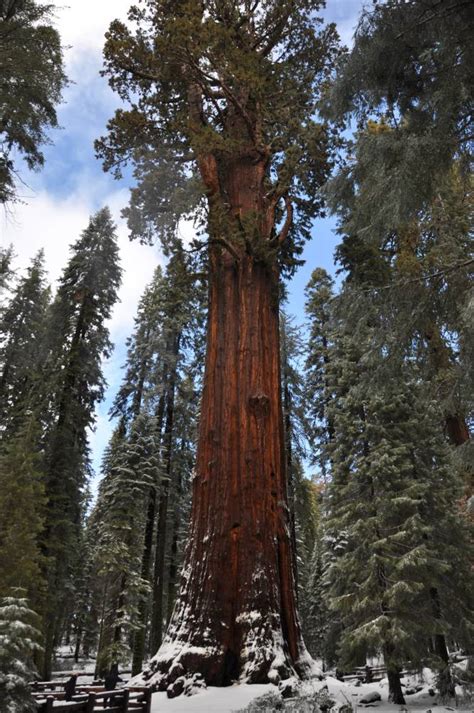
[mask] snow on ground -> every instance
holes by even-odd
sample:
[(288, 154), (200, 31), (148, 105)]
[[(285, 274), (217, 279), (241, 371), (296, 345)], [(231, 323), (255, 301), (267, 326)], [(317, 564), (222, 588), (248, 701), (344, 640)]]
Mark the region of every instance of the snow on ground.
[(253, 700), (277, 688), (271, 684), (261, 685), (246, 685), (242, 684), (221, 688), (211, 687), (202, 692), (190, 697), (179, 696), (173, 699), (168, 699), (166, 693), (157, 693), (153, 695), (152, 704), (152, 713), (229, 713), (244, 708)]
[[(474, 713), (474, 706), (460, 699), (444, 704), (438, 701), (437, 695), (433, 695), (433, 673), (425, 668), (422, 678), (412, 676), (403, 680), (406, 691), (417, 687), (422, 689), (411, 695), (406, 695), (406, 706), (394, 705), (388, 702), (388, 679), (375, 683), (356, 685), (342, 682), (329, 676), (322, 681), (307, 682), (301, 685), (301, 695), (312, 697), (323, 688), (327, 686), (327, 692), (336, 704), (332, 710), (336, 711), (343, 705), (350, 705), (354, 713), (361, 713), (366, 708), (374, 709), (374, 713), (451, 713), (456, 710)], [(157, 693), (153, 695), (152, 713), (232, 713), (243, 710), (253, 700), (269, 694), (278, 695), (278, 687), (273, 685), (245, 685), (241, 684), (223, 688), (211, 687), (190, 697), (181, 696), (169, 700), (165, 693)], [(381, 700), (367, 705), (360, 703), (361, 699), (371, 692), (380, 693)], [(274, 713), (271, 708), (263, 708), (261, 713)], [(302, 703), (301, 711), (308, 710)], [(295, 699), (291, 699), (293, 706), (297, 705)], [(298, 710), (297, 706), (292, 708), (293, 711)]]
[[(299, 693), (303, 696), (301, 709), (297, 708), (297, 699), (290, 699), (293, 704), (292, 711), (303, 713), (307, 709), (303, 701), (313, 697), (326, 686), (328, 695), (335, 703), (330, 713), (336, 713), (342, 705), (349, 705), (354, 713), (361, 713), (366, 708), (374, 709), (373, 713), (450, 713), (454, 711), (474, 713), (474, 703), (466, 702), (461, 688), (457, 687), (458, 699), (443, 705), (434, 694), (435, 682), (434, 672), (425, 667), (421, 676), (413, 675), (402, 678), (403, 691), (417, 691), (408, 696), (405, 692), (406, 703), (405, 707), (388, 703), (388, 682), (386, 678), (378, 682), (357, 685), (354, 683), (342, 682), (328, 674), (323, 680), (316, 679), (300, 684)], [(211, 687), (188, 697), (182, 695), (170, 700), (165, 693), (154, 693), (152, 701), (152, 713), (235, 713), (244, 709), (253, 701), (264, 696), (279, 696), (278, 686), (270, 684), (264, 685), (254, 685), (238, 684), (222, 688)], [(71, 657), (71, 649), (64, 647), (63, 655), (69, 656), (61, 660), (60, 669), (94, 672), (95, 662), (92, 658), (75, 663)], [(380, 694), (381, 700), (366, 706), (360, 702), (366, 695), (375, 691)], [(80, 677), (79, 682), (83, 685), (90, 682), (90, 677)], [(262, 708), (260, 713), (273, 713), (273, 708)], [(455, 665), (461, 670), (465, 668), (466, 660)], [(128, 680), (128, 674), (123, 677)]]

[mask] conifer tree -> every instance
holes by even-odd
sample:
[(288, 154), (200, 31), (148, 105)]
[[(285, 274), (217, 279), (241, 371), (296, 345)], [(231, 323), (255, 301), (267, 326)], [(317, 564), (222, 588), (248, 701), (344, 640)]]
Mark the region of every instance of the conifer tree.
[(186, 527), (187, 517), (183, 517), (192, 467), (196, 434), (196, 403), (202, 364), (200, 357), (202, 349), (203, 294), (193, 286), (193, 281), (183, 268), (182, 257), (175, 266), (171, 260), (167, 268), (167, 289), (164, 294), (163, 311), (163, 338), (161, 360), (155, 373), (155, 387), (161, 395), (156, 408), (162, 419), (161, 460), (165, 479), (163, 489), (157, 502), (156, 540), (152, 579), (151, 629), (150, 636), (151, 649), (154, 653), (162, 641), (164, 629), (171, 613), (178, 572), (179, 547), (182, 535), (180, 528)]
[[(401, 378), (388, 380), (383, 357), (377, 360), (350, 335), (348, 326), (343, 326), (332, 354), (330, 384), (335, 391), (330, 410), (336, 437), (329, 447), (332, 470), (329, 506), (329, 531), (347, 533), (347, 544), (342, 554), (332, 562), (328, 575), (331, 585), (332, 606), (341, 612), (344, 629), (341, 641), (341, 655), (346, 662), (353, 662), (361, 655), (383, 653), (387, 667), (391, 696), (395, 703), (404, 703), (398, 674), (405, 661), (424, 663), (430, 659), (426, 637), (437, 637), (450, 631), (457, 613), (462, 612), (467, 627), (461, 637), (467, 640), (470, 624), (469, 599), (462, 579), (469, 578), (469, 547), (463, 520), (456, 506), (458, 490), (452, 473), (447, 449), (439, 429), (439, 413), (423, 392), (423, 385), (412, 365), (399, 365)], [(436, 612), (433, 607), (433, 590), (443, 603)], [(446, 663), (438, 658), (435, 662), (443, 671)]]
[(16, 595), (0, 598), (0, 713), (33, 713), (37, 710), (37, 706), (31, 694), (31, 690), (29, 685), (35, 674), (33, 663), (33, 656), (39, 649), (40, 632), (38, 628), (37, 616), (29, 607), (27, 599), (22, 596), (21, 590), (17, 590)]
[[(327, 114), (339, 121), (358, 120), (355, 141), (349, 141), (347, 159), (327, 190), (334, 210), (339, 214), (343, 241), (339, 249), (340, 260), (352, 279), (364, 284), (367, 301), (376, 299), (385, 316), (383, 331), (393, 334), (393, 346), (402, 351), (417, 342), (426, 371), (426, 381), (431, 380), (445, 415), (445, 433), (454, 446), (464, 445), (469, 439), (469, 414), (472, 407), (472, 383), (465, 377), (468, 360), (464, 351), (469, 340), (464, 319), (472, 282), (469, 225), (471, 182), (469, 171), (472, 148), (469, 105), (472, 101), (472, 85), (470, 81), (472, 13), (461, 3), (407, 1), (375, 2), (370, 10), (363, 11), (356, 33), (353, 51), (341, 60), (339, 76), (328, 96)], [(365, 310), (361, 293), (354, 307)], [(472, 493), (472, 470), (468, 487)]]
[[(180, 244), (175, 242), (165, 269), (158, 267), (140, 302), (133, 334), (128, 341), (128, 352), (124, 377), (111, 411), (119, 422), (104, 461), (104, 479), (97, 504), (88, 523), (88, 537), (99, 544), (117, 518), (115, 487), (137, 487), (141, 476), (141, 511), (130, 519), (130, 531), (124, 529), (122, 534), (133, 541), (134, 572), (125, 572), (128, 565), (119, 562), (113, 554), (104, 554), (102, 545), (95, 548), (94, 560), (101, 571), (100, 584), (94, 588), (92, 610), (100, 622), (100, 634), (98, 671), (104, 671), (114, 655), (124, 655), (133, 648), (132, 670), (139, 673), (150, 645), (161, 630), (171, 612), (181, 555), (183, 533), (186, 529), (186, 506), (194, 447), (197, 390), (195, 381), (200, 370), (203, 314), (203, 290), (195, 280), (195, 257), (185, 255)], [(153, 425), (153, 450), (141, 459), (134, 456), (135, 479), (124, 486), (120, 475), (124, 470), (122, 460), (131, 455), (130, 439), (143, 418)], [(127, 607), (126, 625), (119, 625), (116, 613), (120, 598)], [(146, 478), (149, 459), (155, 460), (154, 479)], [(142, 582), (132, 593), (132, 580)], [(114, 541), (121, 538), (117, 529)], [(126, 560), (133, 566), (130, 554)], [(137, 557), (141, 562), (138, 574)]]
[(41, 250), (32, 261), (25, 276), (20, 279), (17, 286), (0, 319), (0, 431), (5, 441), (11, 433), (15, 433), (15, 424), (33, 388), (37, 387), (45, 354), (46, 313), (49, 302), (49, 291), (45, 283), (44, 254)]
[[(11, 264), (13, 257), (13, 246), (9, 245), (11, 246), (6, 247), (0, 246), (0, 295), (3, 299), (6, 288), (7, 288), (8, 282), (12, 275), (12, 271)], [(0, 307), (3, 307), (2, 303), (0, 301)]]
[(330, 307), (331, 301), (334, 296), (332, 278), (322, 269), (316, 267), (306, 288), (306, 299), (305, 308), (308, 326), (308, 343), (305, 370), (306, 375), (305, 386), (307, 409), (307, 419), (308, 437), (310, 444), (311, 462), (318, 467), (324, 479), (330, 466), (327, 460), (327, 446), (334, 436), (333, 427), (328, 414), (328, 401), (330, 393), (326, 386), (331, 344), (331, 316)]
[(48, 605), (44, 618), (45, 640), (45, 658), (43, 674), (46, 678), (50, 672), (53, 652), (60, 636), (61, 620), (59, 612), (65, 612), (75, 550), (82, 521), (85, 491), (89, 473), (87, 430), (94, 422), (94, 407), (104, 394), (104, 381), (101, 371), (101, 360), (110, 353), (111, 347), (106, 322), (116, 301), (121, 272), (118, 263), (118, 250), (114, 228), (108, 208), (104, 208), (91, 218), (89, 225), (80, 238), (72, 247), (72, 255), (63, 273), (49, 319), (49, 354), (47, 364), (47, 375), (50, 392), (50, 418), (45, 435), (45, 486), (48, 503), (41, 543), (47, 557)]
[[(313, 218), (322, 209), (318, 189), (329, 170), (328, 132), (313, 120), (315, 98), (338, 50), (334, 27), (321, 28), (314, 14), (321, 3), (308, 0), (260, 3), (219, 1), (169, 3), (162, 0), (131, 9), (129, 18), (137, 27), (136, 33), (117, 21), (111, 24), (105, 49), (105, 71), (113, 88), (132, 106), (118, 111), (109, 124), (109, 134), (96, 145), (109, 170), (132, 158), (138, 184), (132, 195), (129, 219), (132, 230), (143, 237), (156, 230), (168, 242), (180, 219), (196, 209), (205, 217), (209, 262), (210, 303), (207, 351), (189, 545), (180, 594), (162, 648), (146, 675), (176, 694), (186, 676), (199, 672), (208, 683), (223, 685), (241, 676), (252, 683), (273, 680), (310, 670), (296, 614), (291, 546), (288, 531), (280, 385), (278, 318), (279, 266), (291, 274)], [(219, 562), (228, 562), (232, 574), (225, 573)], [(275, 493), (270, 501), (263, 493)]]
[(160, 298), (164, 280), (161, 266), (157, 266), (152, 281), (146, 288), (138, 306), (133, 334), (127, 339), (127, 358), (125, 366), (125, 372), (121, 386), (115, 398), (110, 414), (113, 418), (118, 417), (125, 427), (138, 416), (142, 408), (145, 397), (149, 398), (153, 388), (152, 377), (161, 330), (161, 323)]
[(67, 82), (63, 66), (62, 49), (59, 34), (52, 24), (54, 6), (50, 3), (40, 3), (33, 0), (3, 0), (0, 4), (0, 104), (1, 109), (0, 126), (0, 203), (15, 200), (17, 193), (15, 182), (16, 167), (14, 163), (14, 151), (22, 155), (30, 169), (39, 169), (44, 163), (42, 147), (48, 140), (47, 131), (57, 126), (56, 106), (61, 98), (61, 93)]
[(102, 675), (112, 663), (124, 662), (130, 655), (130, 633), (141, 626), (137, 613), (143, 590), (147, 588), (147, 582), (141, 576), (141, 566), (147, 499), (150, 488), (158, 488), (160, 483), (158, 437), (155, 418), (142, 413), (132, 423), (129, 436), (125, 437), (120, 431), (116, 432), (105, 461), (106, 471), (101, 486), (93, 520), (96, 543), (95, 558), (95, 569), (100, 578), (102, 589), (108, 591), (102, 604), (101, 640), (99, 644), (97, 660), (97, 672)]
[(38, 542), (39, 536), (42, 531), (45, 504), (42, 461), (38, 446), (42, 435), (33, 413), (23, 415), (21, 425), (2, 447), (0, 454), (0, 596), (10, 596), (13, 590), (20, 587), (27, 593), (31, 605), (38, 611), (44, 595), (43, 561)]
[(1, 438), (0, 455), (0, 594), (6, 596), (19, 586), (25, 591), (31, 604), (38, 612), (44, 603), (45, 588), (44, 563), (38, 540), (44, 524), (45, 495), (44, 490), (44, 465), (42, 447), (45, 407), (44, 373), (46, 317), (50, 291), (45, 285), (43, 255), (40, 251), (29, 267), (25, 276), (21, 277), (0, 319), (0, 332), (2, 341), (0, 349), (0, 427)]
[(432, 202), (455, 162), (460, 165), (462, 173), (468, 173), (472, 148), (471, 121), (472, 86), (471, 71), (473, 56), (471, 37), (474, 21), (469, 7), (461, 2), (452, 3), (447, 0), (411, 0), (405, 2), (377, 0), (361, 13), (351, 52), (341, 57), (337, 80), (328, 92), (326, 110), (329, 115), (339, 121), (355, 119), (361, 132), (357, 137), (357, 164), (349, 162), (336, 177), (336, 183), (342, 188), (347, 179), (357, 185), (356, 200), (361, 199), (365, 205), (365, 228), (370, 233), (383, 233), (400, 224), (409, 224), (423, 207)]
[(305, 368), (305, 394), (307, 409), (307, 434), (310, 463), (316, 467), (322, 481), (319, 500), (319, 519), (311, 559), (306, 594), (306, 623), (311, 654), (323, 660), (323, 666), (335, 666), (338, 661), (338, 646), (342, 627), (338, 612), (330, 609), (327, 574), (331, 562), (345, 547), (345, 531), (329, 532), (327, 525), (327, 487), (332, 475), (332, 470), (329, 449), (335, 436), (331, 410), (332, 391), (329, 387), (329, 377), (331, 369), (331, 353), (334, 345), (332, 340), (333, 324), (332, 307), (335, 295), (333, 279), (322, 268), (315, 268), (306, 289), (307, 342)]
[(323, 671), (326, 667), (336, 665), (337, 657), (333, 644), (335, 624), (328, 605), (329, 597), (327, 589), (326, 576), (328, 565), (328, 553), (329, 549), (324, 539), (324, 526), (320, 516), (308, 570), (308, 575), (305, 594), (303, 616), (306, 643), (312, 656), (322, 661)]
[(304, 349), (304, 342), (301, 329), (283, 311), (280, 318), (283, 411), (285, 430), (285, 447), (287, 463), (289, 504), (292, 522), (295, 557), (295, 576), (298, 586), (299, 610), (306, 641), (308, 634), (308, 603), (307, 595), (309, 581), (311, 577), (311, 559), (317, 533), (319, 514), (317, 485), (304, 473), (308, 454), (307, 439), (308, 426), (306, 417), (307, 407), (304, 377), (301, 372)]

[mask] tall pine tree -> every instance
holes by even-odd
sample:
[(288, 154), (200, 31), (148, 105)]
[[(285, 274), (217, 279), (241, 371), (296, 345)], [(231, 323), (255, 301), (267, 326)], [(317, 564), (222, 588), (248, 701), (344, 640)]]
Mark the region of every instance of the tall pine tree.
[(118, 249), (114, 226), (108, 209), (104, 208), (92, 217), (88, 226), (71, 249), (72, 255), (63, 273), (49, 318), (49, 353), (47, 365), (47, 375), (50, 392), (50, 418), (45, 435), (45, 486), (48, 502), (41, 542), (47, 561), (48, 600), (44, 618), (45, 646), (43, 674), (47, 678), (51, 671), (52, 656), (60, 637), (64, 615), (71, 607), (71, 575), (79, 533), (84, 514), (85, 491), (89, 473), (89, 462), (87, 432), (94, 422), (94, 408), (103, 395), (105, 385), (101, 370), (102, 359), (110, 354), (111, 347), (106, 322), (116, 301), (121, 272), (118, 263)]
[(0, 130), (0, 204), (17, 198), (15, 175), (18, 169), (14, 162), (15, 152), (23, 156), (30, 169), (39, 169), (44, 163), (42, 147), (48, 140), (47, 131), (57, 126), (56, 106), (61, 98), (61, 93), (67, 82), (63, 66), (62, 48), (58, 31), (53, 27), (52, 20), (54, 6), (50, 3), (41, 3), (34, 0), (2, 0), (0, 7), (0, 102), (1, 109)]
[(32, 390), (38, 389), (38, 381), (43, 378), (41, 371), (44, 366), (45, 350), (46, 313), (50, 298), (49, 290), (46, 285), (44, 265), (44, 255), (41, 250), (31, 262), (24, 277), (20, 278), (17, 286), (0, 319), (0, 431), (5, 442), (15, 431), (17, 422), (30, 397)]

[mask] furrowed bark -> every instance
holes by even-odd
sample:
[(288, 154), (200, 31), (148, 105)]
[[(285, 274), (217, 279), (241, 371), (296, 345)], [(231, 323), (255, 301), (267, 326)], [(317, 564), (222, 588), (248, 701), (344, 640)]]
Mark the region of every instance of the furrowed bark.
[(278, 312), (275, 293), (267, 284), (266, 268), (245, 256), (238, 267), (224, 252), (212, 258), (217, 273), (212, 296), (206, 383), (203, 397), (196, 476), (193, 483), (193, 504), (191, 534), (181, 592), (165, 642), (155, 663), (155, 670), (165, 673), (171, 663), (171, 670), (160, 684), (170, 683), (175, 673), (201, 673), (209, 684), (226, 685), (242, 674), (247, 681), (258, 682), (289, 676), (298, 664), (302, 651), (299, 627), (296, 617), (283, 447), (283, 431), (279, 399)]
[(303, 644), (296, 609), (280, 386), (278, 275), (275, 255), (267, 260), (258, 257), (232, 233), (223, 236), (234, 247), (231, 252), (220, 239), (219, 231), (232, 222), (222, 220), (219, 202), (212, 199), (219, 185), (238, 227), (248, 215), (256, 215), (262, 240), (270, 237), (267, 223), (268, 211), (262, 200), (265, 163), (254, 156), (227, 162), (217, 170), (212, 156), (201, 163), (201, 172), (209, 190), (211, 232), (208, 337), (190, 532), (180, 592), (165, 640), (143, 677), (174, 695), (173, 684), (179, 677), (199, 673), (209, 685), (227, 685), (238, 678), (255, 684), (309, 673), (311, 663)]
[(290, 528), (293, 552), (293, 564), (296, 593), (298, 596), (298, 579), (297, 556), (296, 521), (295, 488), (293, 468), (292, 441), (292, 424), (291, 420), (292, 408), (291, 395), (289, 387), (286, 361), (288, 357), (286, 345), (286, 335), (283, 333), (283, 372), (282, 376), (284, 417), (284, 424), (285, 444), (288, 499), (290, 518)]

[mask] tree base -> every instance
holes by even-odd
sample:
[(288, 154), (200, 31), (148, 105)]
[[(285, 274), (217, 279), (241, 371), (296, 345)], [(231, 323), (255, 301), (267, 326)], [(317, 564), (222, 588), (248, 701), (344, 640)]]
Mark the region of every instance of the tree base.
[(400, 674), (398, 670), (396, 671), (388, 669), (387, 674), (389, 685), (389, 701), (397, 705), (405, 705), (405, 700), (401, 686), (400, 678)]
[[(173, 632), (169, 632), (156, 656), (151, 661), (140, 678), (160, 691), (167, 691), (170, 698), (185, 692), (189, 695), (190, 689), (201, 688), (207, 686), (228, 686), (237, 682), (249, 684), (264, 684), (271, 683), (277, 685), (283, 680), (294, 678), (306, 680), (320, 675), (320, 671), (301, 642), (298, 658), (294, 661), (291, 660), (281, 632), (265, 626), (247, 626), (238, 655), (228, 648), (208, 642), (198, 645), (194, 642), (173, 638)], [(269, 615), (267, 622), (276, 619)]]

